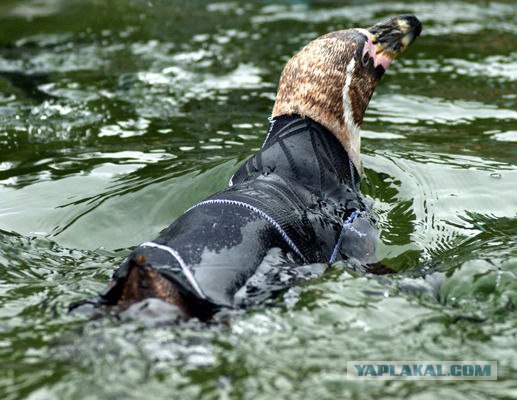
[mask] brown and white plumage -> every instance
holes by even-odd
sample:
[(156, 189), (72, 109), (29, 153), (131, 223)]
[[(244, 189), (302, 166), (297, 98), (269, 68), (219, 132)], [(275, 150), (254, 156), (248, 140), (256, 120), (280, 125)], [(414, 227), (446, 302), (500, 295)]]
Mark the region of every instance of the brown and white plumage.
[(399, 16), (390, 18), (367, 29), (351, 29), (333, 32), (320, 37), (305, 46), (286, 65), (281, 76), (272, 116), (296, 114), (309, 117), (320, 123), (336, 135), (347, 151), (356, 166), (360, 166), (360, 138), (359, 127), (362, 122), (364, 113), (377, 84), (391, 61), (406, 48), (420, 34), (421, 24), (415, 16)]

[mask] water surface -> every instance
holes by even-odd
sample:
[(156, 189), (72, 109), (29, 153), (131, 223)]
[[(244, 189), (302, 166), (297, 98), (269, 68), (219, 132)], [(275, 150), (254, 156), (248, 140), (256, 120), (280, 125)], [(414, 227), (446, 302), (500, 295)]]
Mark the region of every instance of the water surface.
[[(475, 399), (516, 397), (517, 355), (517, 164), (517, 9), (513, 1), (424, 2), (322, 1), (206, 2), (168, 1), (4, 0), (0, 6), (0, 366), (0, 397), (4, 399), (105, 398), (380, 398), (462, 398), (466, 394)], [(414, 13), (424, 22), (424, 33), (385, 75), (373, 98), (363, 124), (363, 190), (373, 202), (382, 236), (377, 255), (399, 273), (382, 277), (354, 273), (344, 263), (334, 265), (320, 278), (302, 282), (272, 301), (271, 305), (221, 316), (218, 324), (206, 326), (196, 321), (177, 327), (154, 320), (121, 321), (111, 316), (92, 321), (86, 316), (67, 314), (67, 305), (103, 290), (113, 270), (132, 247), (151, 238), (194, 203), (224, 186), (239, 164), (260, 147), (264, 137), (280, 71), (289, 57), (308, 41), (326, 32), (353, 26), (369, 26), (387, 15)], [(498, 382), (383, 382), (363, 383), (346, 381), (346, 360), (498, 360)], [(435, 272), (422, 278), (422, 270)]]

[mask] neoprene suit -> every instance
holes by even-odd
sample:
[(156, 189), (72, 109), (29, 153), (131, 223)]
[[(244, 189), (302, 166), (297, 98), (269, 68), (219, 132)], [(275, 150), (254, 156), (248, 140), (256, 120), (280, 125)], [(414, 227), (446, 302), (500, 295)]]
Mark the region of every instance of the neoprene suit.
[[(153, 241), (138, 246), (115, 273), (112, 279), (115, 283), (127, 275), (129, 264), (139, 256), (145, 256), (146, 264), (174, 283), (183, 295), (196, 302), (216, 308), (221, 306), (234, 307), (242, 305), (235, 295), (255, 273), (261, 264), (268, 261), (268, 254), (276, 253), (275, 262), (296, 267), (304, 264), (332, 262), (343, 259), (353, 259), (363, 266), (374, 261), (374, 242), (377, 234), (359, 190), (360, 177), (340, 142), (325, 128), (311, 119), (294, 115), (279, 117), (271, 121), (267, 137), (262, 149), (245, 162), (231, 179), (228, 187), (190, 208)], [(103, 297), (109, 298), (109, 290)]]

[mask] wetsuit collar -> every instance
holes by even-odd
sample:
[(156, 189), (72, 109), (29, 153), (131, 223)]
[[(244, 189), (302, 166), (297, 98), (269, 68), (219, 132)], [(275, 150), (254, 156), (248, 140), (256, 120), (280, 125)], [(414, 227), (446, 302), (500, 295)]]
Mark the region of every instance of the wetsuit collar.
[(338, 175), (347, 182), (355, 189), (359, 189), (361, 177), (356, 167), (341, 143), (329, 130), (319, 123), (308, 117), (302, 117), (296, 113), (291, 115), (285, 115), (269, 118), (269, 123), (268, 132), (262, 148), (265, 149), (282, 137), (304, 132), (308, 129), (314, 131), (329, 144), (330, 153), (329, 155)]

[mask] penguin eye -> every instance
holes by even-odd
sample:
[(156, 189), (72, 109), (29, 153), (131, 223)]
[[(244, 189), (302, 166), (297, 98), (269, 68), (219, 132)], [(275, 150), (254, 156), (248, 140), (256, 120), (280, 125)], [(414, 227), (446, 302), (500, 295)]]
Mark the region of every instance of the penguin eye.
[(368, 62), (370, 57), (369, 58), (369, 54), (370, 53), (366, 52), (363, 54), (362, 61), (363, 66), (366, 66)]

